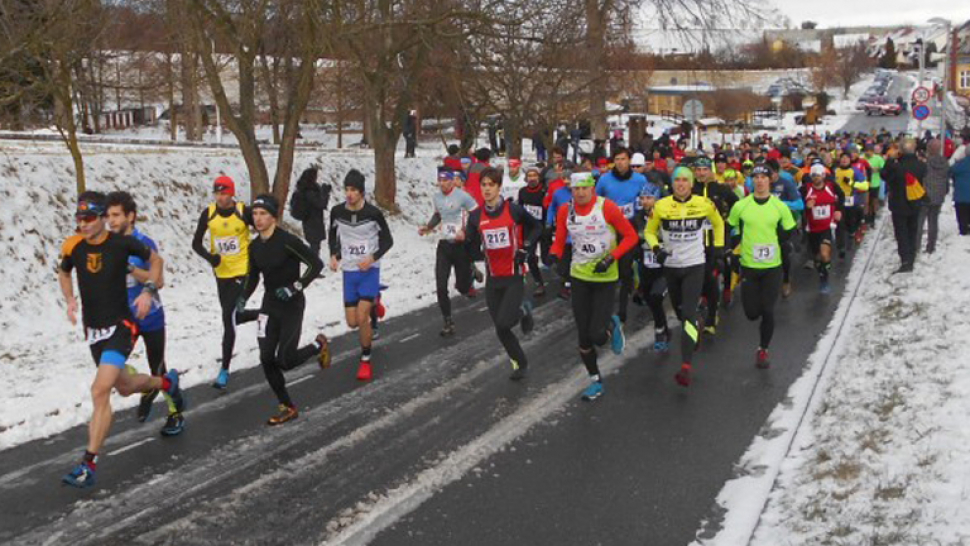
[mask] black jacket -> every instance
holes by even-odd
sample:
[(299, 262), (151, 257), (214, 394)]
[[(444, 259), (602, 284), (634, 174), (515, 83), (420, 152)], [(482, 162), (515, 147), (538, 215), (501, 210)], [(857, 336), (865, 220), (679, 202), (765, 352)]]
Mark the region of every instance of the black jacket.
[(887, 185), (888, 203), (890, 210), (893, 214), (907, 215), (914, 215), (918, 214), (921, 201), (909, 201), (906, 196), (906, 174), (913, 174), (925, 187), (927, 171), (926, 164), (914, 154), (901, 155), (897, 160), (888, 160), (882, 172), (883, 177)]
[(328, 206), (332, 186), (328, 184), (321, 185), (311, 180), (299, 179), (296, 191), (303, 193), (307, 209), (307, 217), (302, 222), (305, 239), (310, 242), (326, 240), (326, 229), (324, 219), (324, 214)]

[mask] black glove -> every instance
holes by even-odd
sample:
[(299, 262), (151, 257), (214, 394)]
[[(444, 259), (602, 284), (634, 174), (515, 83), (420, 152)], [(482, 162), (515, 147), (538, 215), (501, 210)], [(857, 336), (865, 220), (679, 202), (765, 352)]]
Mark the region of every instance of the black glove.
[(597, 263), (594, 269), (594, 272), (600, 274), (605, 273), (615, 261), (615, 258), (611, 255), (613, 254), (609, 254)]
[(521, 266), (527, 262), (528, 258), (528, 253), (525, 249), (521, 249), (516, 250), (515, 254), (514, 261), (517, 266)]
[(669, 254), (666, 250), (659, 246), (655, 246), (652, 250), (655, 256), (655, 260), (659, 265), (663, 266), (666, 260), (669, 256)]
[(210, 254), (208, 260), (212, 267), (214, 268), (219, 266), (221, 262), (221, 255), (217, 254)]
[(277, 288), (275, 292), (276, 297), (281, 301), (285, 302), (288, 301), (302, 291), (302, 285), (297, 281), (290, 286)]

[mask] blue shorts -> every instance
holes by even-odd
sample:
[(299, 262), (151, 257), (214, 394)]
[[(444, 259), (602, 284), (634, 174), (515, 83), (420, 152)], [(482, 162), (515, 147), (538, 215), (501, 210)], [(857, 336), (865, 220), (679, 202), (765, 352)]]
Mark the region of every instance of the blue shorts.
[(378, 296), (380, 292), (380, 269), (377, 267), (371, 267), (368, 271), (345, 271), (343, 275), (344, 297), (345, 307), (356, 307), (360, 300), (373, 302)]
[(86, 334), (93, 359), (96, 365), (108, 365), (118, 367), (124, 370), (128, 358), (134, 347), (135, 338), (138, 334), (137, 328), (133, 322), (125, 320), (113, 327), (97, 329), (86, 329)]

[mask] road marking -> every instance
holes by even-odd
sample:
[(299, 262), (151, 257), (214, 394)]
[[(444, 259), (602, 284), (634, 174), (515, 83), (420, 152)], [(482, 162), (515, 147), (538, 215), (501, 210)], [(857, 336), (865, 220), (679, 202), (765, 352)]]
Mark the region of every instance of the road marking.
[(140, 446), (148, 443), (154, 441), (155, 438), (149, 437), (120, 448), (108, 453), (108, 456), (112, 456), (120, 454)]
[(420, 336), (420, 333), (415, 333), (413, 334), (408, 336), (400, 340), (399, 343), (407, 342)]
[(288, 386), (292, 386), (309, 380), (316, 376), (312, 375), (308, 375), (306, 376), (305, 376), (295, 380), (288, 383)]

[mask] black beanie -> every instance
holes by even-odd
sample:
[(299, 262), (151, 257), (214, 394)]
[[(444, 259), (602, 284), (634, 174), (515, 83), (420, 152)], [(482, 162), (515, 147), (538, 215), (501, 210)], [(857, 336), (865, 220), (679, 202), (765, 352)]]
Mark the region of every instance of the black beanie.
[(345, 187), (354, 188), (358, 190), (361, 194), (365, 194), (365, 179), (363, 174), (359, 171), (355, 169), (351, 169), (345, 177), (344, 184)]
[(276, 198), (270, 194), (261, 194), (252, 202), (251, 206), (253, 209), (257, 208), (261, 208), (265, 210), (275, 218), (279, 218), (279, 204)]

